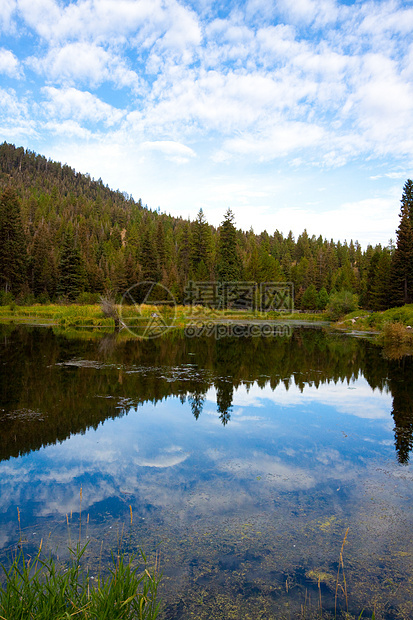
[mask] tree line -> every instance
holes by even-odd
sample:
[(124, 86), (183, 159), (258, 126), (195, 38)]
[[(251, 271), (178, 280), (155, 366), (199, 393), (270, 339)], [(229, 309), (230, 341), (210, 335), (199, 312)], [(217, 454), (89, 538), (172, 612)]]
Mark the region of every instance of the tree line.
[(345, 291), (357, 295), (361, 306), (375, 311), (413, 302), (413, 181), (406, 180), (401, 201), (400, 224), (396, 233), (396, 244), (369, 246), (363, 250), (358, 242), (342, 242), (309, 235), (305, 229), (295, 240), (291, 230), (286, 237), (280, 231), (256, 233), (237, 229), (233, 212), (228, 208), (219, 227), (210, 226), (201, 208), (193, 221), (152, 210), (124, 192), (117, 191), (71, 168), (4, 141), (0, 149), (0, 303), (24, 303), (60, 301), (94, 302), (108, 289), (121, 296), (130, 286), (142, 281), (156, 281), (167, 287), (181, 304), (185, 298), (185, 289), (189, 281), (205, 282), (242, 280), (259, 284), (265, 282), (293, 282), (295, 292), (295, 308), (321, 310), (326, 307), (332, 294)]

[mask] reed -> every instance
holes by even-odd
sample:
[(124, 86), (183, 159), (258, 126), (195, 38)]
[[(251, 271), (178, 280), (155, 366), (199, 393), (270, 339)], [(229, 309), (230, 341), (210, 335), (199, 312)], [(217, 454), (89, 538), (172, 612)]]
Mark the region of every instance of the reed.
[[(340, 551), (338, 568), (336, 585), (335, 596), (335, 617), (337, 613), (337, 602), (339, 589), (342, 590), (345, 597), (346, 607), (346, 611), (348, 614), (348, 606), (347, 585), (345, 576), (343, 555), (344, 547), (346, 543), (349, 530), (347, 527), (344, 537)], [(340, 571), (341, 571), (343, 583), (340, 583)]]
[[(112, 563), (109, 576), (105, 577), (99, 574), (96, 578), (82, 567), (82, 557), (86, 550), (87, 544), (83, 546), (77, 544), (76, 548), (71, 550), (71, 562), (59, 566), (51, 556), (44, 558), (40, 547), (35, 557), (26, 557), (22, 546), (9, 568), (2, 566), (4, 582), (0, 589), (0, 619), (5, 620), (61, 620), (74, 617), (84, 620), (132, 620), (154, 620), (158, 615), (160, 605), (157, 601), (157, 590), (160, 579), (159, 571), (156, 565), (151, 573), (146, 567), (141, 572), (139, 565), (135, 566), (135, 557), (126, 558), (122, 553), (116, 558), (112, 553)], [(146, 556), (141, 551), (141, 559), (146, 566)]]
[[(102, 572), (102, 562), (103, 540), (97, 573), (88, 567), (85, 553), (89, 543), (81, 544), (81, 522), (82, 488), (80, 494), (79, 540), (73, 549), (68, 515), (66, 515), (69, 545), (69, 561), (63, 561), (47, 553), (42, 540), (36, 553), (32, 555), (24, 550), (25, 541), (22, 537), (20, 512), (18, 508), (19, 540), (17, 550), (10, 559), (8, 566), (0, 565), (0, 620), (67, 620), (71, 618), (82, 620), (155, 620), (159, 615), (158, 588), (161, 579), (158, 554), (155, 559), (154, 566), (150, 567), (146, 556), (141, 548), (137, 554), (122, 552), (123, 529), (116, 553), (111, 552), (111, 560), (109, 568)], [(132, 527), (132, 509), (130, 505), (130, 522)], [(87, 516), (87, 527), (90, 522)]]

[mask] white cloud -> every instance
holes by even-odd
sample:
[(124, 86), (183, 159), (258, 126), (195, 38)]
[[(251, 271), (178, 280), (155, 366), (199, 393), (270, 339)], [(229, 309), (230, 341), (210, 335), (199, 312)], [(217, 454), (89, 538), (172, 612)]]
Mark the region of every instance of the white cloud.
[(220, 467), (223, 471), (230, 472), (232, 476), (244, 478), (249, 474), (255, 475), (259, 472), (261, 476), (266, 476), (266, 481), (275, 487), (290, 490), (288, 491), (309, 489), (314, 487), (317, 482), (313, 475), (303, 468), (292, 466), (282, 462), (280, 458), (268, 455), (264, 453), (254, 452), (250, 457), (246, 455), (241, 459), (224, 460), (220, 461)]
[(42, 90), (49, 101), (46, 105), (47, 112), (54, 117), (68, 119), (74, 118), (80, 121), (91, 121), (96, 123), (101, 121), (108, 127), (112, 126), (120, 121), (124, 115), (123, 111), (117, 109), (101, 100), (96, 96), (86, 91), (81, 91), (72, 87), (68, 88), (59, 89), (52, 87), (44, 87)]
[(162, 454), (152, 458), (138, 457), (134, 459), (134, 463), (140, 467), (162, 468), (167, 468), (175, 466), (185, 461), (188, 457), (190, 453), (182, 453), (180, 454), (171, 455), (167, 454)]
[(71, 138), (82, 139), (87, 139), (91, 137), (91, 132), (87, 129), (83, 127), (77, 122), (73, 120), (67, 120), (65, 121), (49, 121), (45, 124), (45, 128), (52, 134), (57, 135), (64, 136), (65, 139)]
[[(291, 407), (308, 406), (317, 403), (325, 405), (335, 409), (340, 413), (366, 419), (375, 419), (391, 423), (391, 409), (392, 397), (390, 393), (382, 393), (377, 390), (373, 391), (364, 378), (360, 378), (349, 386), (346, 382), (324, 383), (316, 387), (306, 384), (303, 392), (294, 383), (294, 378), (292, 378), (288, 391), (282, 381), (274, 390), (268, 385), (262, 388), (255, 383), (247, 388), (243, 385), (237, 388), (233, 397), (233, 407), (261, 408), (269, 401), (280, 407)], [(206, 396), (207, 401), (216, 402), (216, 389), (211, 387)], [(262, 420), (273, 426), (273, 421), (269, 419), (268, 412), (265, 417), (260, 411)]]
[(15, 90), (11, 89), (0, 89), (0, 133), (3, 139), (9, 140), (9, 142), (25, 140), (29, 137), (34, 138), (36, 135), (36, 129), (37, 123), (31, 116), (29, 107), (26, 101), (20, 99)]
[(364, 16), (359, 28), (361, 33), (365, 35), (372, 35), (376, 36), (383, 33), (389, 33), (389, 35), (397, 33), (407, 34), (411, 34), (413, 27), (413, 8), (403, 7), (398, 7), (396, 2), (386, 2), (380, 3), (366, 2), (361, 11)]
[(0, 48), (0, 73), (3, 73), (11, 77), (18, 78), (22, 78), (22, 72), (19, 61), (15, 55), (9, 50), (3, 49), (5, 48)]
[(177, 163), (187, 163), (192, 158), (196, 157), (196, 153), (189, 147), (185, 145), (171, 141), (155, 141), (151, 142), (147, 141), (142, 143), (140, 148), (144, 151), (150, 151), (161, 152), (169, 159)]
[(12, 17), (16, 9), (16, 0), (3, 0), (0, 4), (0, 31), (2, 30), (10, 34), (15, 31), (14, 25), (12, 22)]
[(278, 5), (285, 15), (287, 15), (295, 22), (309, 25), (315, 21), (317, 22), (317, 25), (323, 25), (337, 20), (339, 13), (336, 3), (332, 0), (295, 0), (293, 3), (288, 0), (278, 0)]
[(49, 33), (53, 31), (53, 27), (57, 27), (59, 23), (61, 15), (61, 10), (55, 0), (37, 0), (33, 2), (32, 0), (18, 0), (18, 5), (19, 11), (26, 23), (37, 31), (43, 38), (48, 38)]
[(312, 234), (321, 235), (327, 238), (331, 238), (329, 231), (335, 230), (340, 239), (350, 241), (350, 239), (357, 240), (365, 247), (367, 243), (375, 244), (380, 243), (386, 245), (389, 238), (394, 236), (394, 232), (390, 232), (386, 238), (386, 231), (394, 231), (398, 225), (397, 218), (398, 209), (397, 202), (392, 197), (387, 198), (372, 198), (349, 203), (342, 203), (338, 207), (319, 212), (318, 207), (296, 208), (284, 208), (277, 210), (276, 220), (280, 230), (288, 231), (292, 228), (296, 235), (305, 228), (311, 236)]
[(30, 57), (26, 63), (35, 71), (44, 73), (48, 81), (52, 80), (58, 83), (65, 84), (86, 83), (95, 88), (107, 81), (113, 82), (116, 87), (120, 88), (126, 86), (133, 90), (144, 86), (136, 73), (128, 68), (123, 59), (97, 45), (82, 42), (69, 43), (62, 47), (52, 47), (44, 58)]
[(227, 151), (233, 154), (239, 154), (257, 157), (262, 161), (270, 160), (279, 157), (289, 155), (296, 150), (301, 150), (305, 148), (316, 148), (325, 138), (325, 133), (322, 128), (314, 125), (296, 122), (287, 122), (271, 129), (264, 136), (254, 136), (254, 135), (228, 140), (223, 145), (224, 152)]
[(201, 32), (196, 14), (177, 2), (172, 1), (167, 4), (169, 11), (169, 21), (168, 28), (162, 39), (162, 46), (168, 48), (182, 49), (188, 46), (198, 46), (201, 42)]
[(109, 41), (111, 45), (130, 43), (146, 47), (156, 44), (159, 49), (179, 50), (184, 54), (187, 49), (200, 43), (201, 33), (196, 13), (175, 0), (87, 0), (72, 2), (63, 7), (54, 0), (38, 0), (34, 2), (27, 0), (19, 0), (19, 8), (23, 18), (42, 38), (56, 46), (66, 42), (91, 42), (103, 45)]

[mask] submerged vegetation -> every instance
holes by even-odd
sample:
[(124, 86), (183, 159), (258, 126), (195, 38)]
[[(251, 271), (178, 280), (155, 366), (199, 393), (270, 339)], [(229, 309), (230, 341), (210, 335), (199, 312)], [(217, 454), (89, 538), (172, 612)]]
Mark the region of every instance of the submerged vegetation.
[[(154, 567), (149, 567), (147, 557), (141, 549), (138, 557), (121, 551), (112, 552), (109, 566), (102, 566), (102, 557), (97, 570), (89, 565), (90, 558), (85, 559), (89, 543), (72, 546), (69, 533), (69, 560), (62, 560), (55, 554), (45, 554), (42, 541), (38, 550), (32, 554), (24, 551), (25, 542), (21, 538), (13, 560), (6, 565), (1, 564), (0, 587), (0, 619), (5, 620), (66, 620), (73, 617), (82, 620), (154, 620), (162, 618), (180, 617), (182, 612), (171, 602), (164, 610), (158, 594), (162, 576), (159, 570), (159, 561), (156, 555)], [(305, 574), (306, 586), (302, 593), (302, 603), (297, 605), (289, 595), (299, 586), (291, 577), (287, 577), (279, 593), (287, 613), (277, 612), (277, 620), (359, 620), (376, 619), (375, 612), (353, 615), (349, 613), (352, 583), (346, 577), (344, 550), (349, 531), (347, 527), (340, 549), (336, 574), (316, 569), (309, 569)], [(250, 602), (241, 609), (239, 601), (230, 603), (227, 598), (208, 600), (205, 591), (195, 603), (190, 616), (199, 620), (209, 618), (262, 617), (275, 618), (268, 607), (268, 601), (262, 599), (261, 608), (258, 599), (251, 608), (252, 617), (249, 612)], [(132, 508), (130, 507), (131, 521), (132, 526)]]

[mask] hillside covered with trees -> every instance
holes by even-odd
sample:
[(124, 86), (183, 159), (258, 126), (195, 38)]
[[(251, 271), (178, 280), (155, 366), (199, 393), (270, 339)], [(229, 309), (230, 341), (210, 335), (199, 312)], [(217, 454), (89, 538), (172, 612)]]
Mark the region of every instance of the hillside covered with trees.
[(237, 229), (233, 213), (228, 209), (219, 228), (211, 227), (201, 209), (194, 221), (177, 218), (147, 208), (127, 194), (112, 190), (102, 182), (27, 150), (3, 142), (0, 146), (0, 303), (24, 303), (60, 301), (94, 302), (108, 289), (120, 295), (137, 282), (148, 280), (160, 282), (172, 292), (178, 302), (183, 302), (185, 287), (189, 280), (204, 281), (294, 282), (296, 308), (313, 310), (325, 308), (332, 293), (346, 291), (357, 295), (361, 306), (375, 311), (413, 302), (413, 181), (406, 181), (401, 202), (400, 220), (395, 247), (369, 246), (363, 250), (357, 242), (343, 243), (308, 235), (305, 229), (296, 240), (291, 232), (286, 236), (277, 230), (256, 234), (251, 230), (246, 232)]

